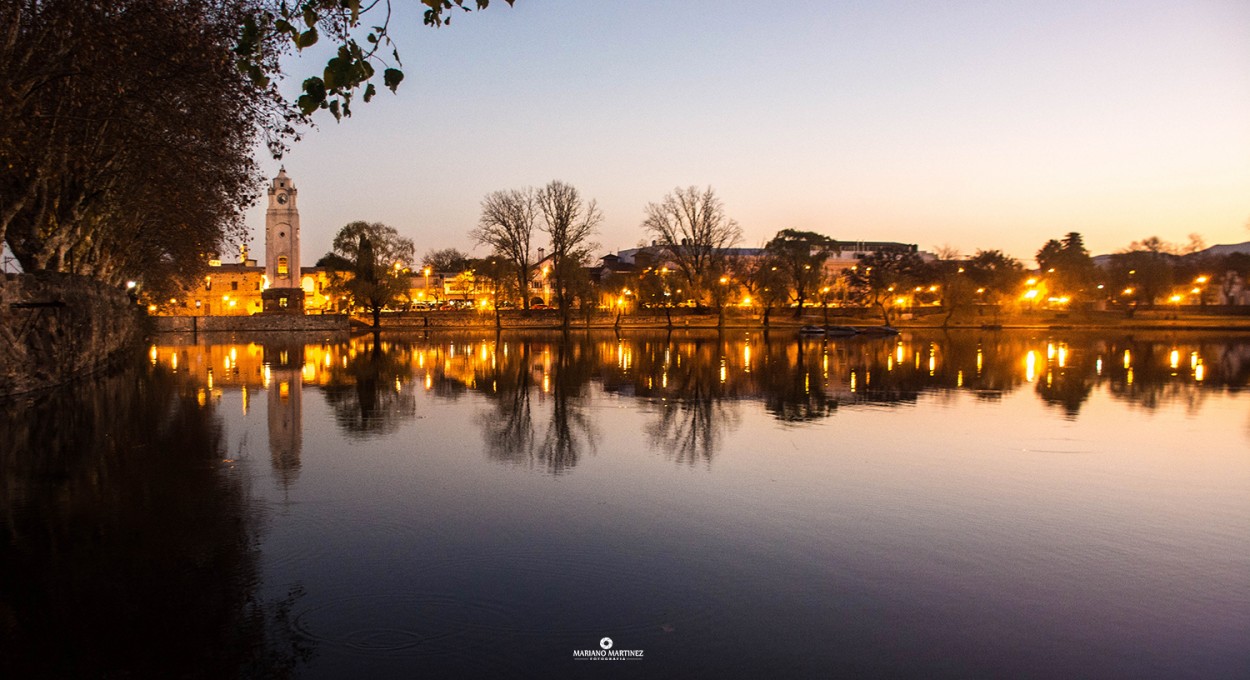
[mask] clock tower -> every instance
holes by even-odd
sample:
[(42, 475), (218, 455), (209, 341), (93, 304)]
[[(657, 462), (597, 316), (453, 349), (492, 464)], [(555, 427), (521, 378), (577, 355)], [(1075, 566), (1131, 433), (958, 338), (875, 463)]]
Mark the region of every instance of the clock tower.
[(301, 287), (299, 236), (299, 215), (297, 205), (297, 190), (283, 167), (272, 181), (268, 191), (268, 208), (266, 214), (266, 276), (269, 287), (262, 292), (263, 310), (269, 312), (304, 313), (304, 292)]

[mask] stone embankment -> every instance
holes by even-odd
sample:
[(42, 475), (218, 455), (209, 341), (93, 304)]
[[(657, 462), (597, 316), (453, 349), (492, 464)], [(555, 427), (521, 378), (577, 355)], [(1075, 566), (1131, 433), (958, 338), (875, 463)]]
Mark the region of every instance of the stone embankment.
[(247, 316), (165, 316), (152, 318), (153, 329), (159, 333), (272, 332), (344, 332), (350, 330), (348, 317), (341, 315), (262, 314)]
[(84, 277), (50, 272), (33, 274), (4, 274), (0, 282), (0, 396), (19, 394), (55, 386), (106, 367), (128, 353), (145, 335), (144, 314), (123, 290)]
[[(428, 312), (385, 313), (380, 318), (381, 330), (405, 331), (431, 329), (492, 329), (496, 327), (496, 318), (493, 312), (465, 311), (433, 311)], [(594, 311), (589, 316), (579, 310), (570, 315), (570, 328), (664, 328), (671, 320), (661, 311), (623, 314), (619, 316), (614, 312)], [(498, 324), (505, 329), (560, 329), (562, 321), (560, 313), (555, 310), (506, 310), (500, 313)], [(697, 313), (692, 310), (672, 310), (671, 323), (674, 328), (689, 327), (695, 328), (716, 327), (719, 321), (717, 314)], [(756, 327), (761, 325), (760, 315), (734, 310), (726, 314), (724, 325), (734, 327)], [(365, 325), (372, 323), (370, 317), (360, 317), (356, 320)]]

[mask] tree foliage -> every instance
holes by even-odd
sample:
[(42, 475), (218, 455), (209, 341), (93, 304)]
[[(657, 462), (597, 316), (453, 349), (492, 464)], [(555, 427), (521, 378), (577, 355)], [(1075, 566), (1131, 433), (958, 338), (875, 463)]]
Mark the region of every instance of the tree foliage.
[(645, 230), (654, 236), (657, 245), (663, 248), (688, 288), (688, 297), (699, 303), (707, 301), (711, 281), (717, 280), (726, 270), (727, 251), (741, 240), (741, 230), (737, 223), (726, 215), (723, 205), (710, 186), (703, 190), (691, 186), (684, 189), (677, 188), (658, 203), (648, 204), (643, 225)]
[(321, 260), (328, 263), (344, 263), (350, 267), (347, 272), (336, 272), (331, 283), (333, 289), (351, 296), (354, 305), (365, 309), (372, 314), (374, 327), (379, 327), (381, 310), (399, 301), (407, 291), (407, 275), (414, 256), (414, 247), (411, 240), (400, 236), (394, 227), (377, 222), (354, 221), (341, 228), (333, 242), (333, 251)]
[(432, 272), (459, 272), (466, 269), (471, 258), (468, 254), (455, 248), (446, 248), (442, 249), (430, 249), (423, 256), (421, 262), (422, 267), (429, 267)]
[(1050, 289), (1075, 299), (1088, 294), (1093, 285), (1097, 275), (1095, 266), (1083, 242), (1083, 237), (1078, 232), (1070, 232), (1061, 240), (1049, 240), (1038, 253), (1036, 258), (1042, 273), (1050, 283)]
[(1141, 301), (1150, 306), (1157, 298), (1166, 297), (1174, 285), (1176, 269), (1180, 259), (1177, 248), (1155, 236), (1131, 243), (1128, 249), (1111, 255), (1107, 268), (1113, 295), (1122, 300)]
[(762, 309), (762, 322), (765, 327), (769, 326), (772, 309), (785, 303), (789, 296), (789, 288), (783, 268), (766, 252), (760, 257), (752, 257), (732, 258), (729, 262), (728, 270), (733, 278), (751, 299), (752, 305)]
[(1025, 277), (1024, 267), (1020, 261), (997, 250), (980, 250), (964, 264), (971, 279), (978, 286), (978, 301), (993, 305), (996, 311), (1004, 300), (1016, 293)]
[[(26, 272), (50, 270), (88, 275), (113, 284), (135, 278), (151, 289), (176, 287), (197, 277), (208, 256), (244, 239), (243, 211), (255, 200), (262, 178), (252, 155), (258, 144), (265, 143), (275, 156), (281, 155), (313, 112), (327, 108), (334, 117), (349, 115), (354, 95), (369, 101), (381, 86), (394, 90), (403, 78), (399, 57), (389, 38), (391, 1), (343, 0), (109, 0), (2, 0), (0, 12), (0, 241), (8, 245)], [(288, 103), (275, 85), (283, 75), (281, 57), (317, 43), (322, 37), (339, 45), (319, 74), (305, 80), (298, 100)], [(426, 25), (446, 25), (453, 10), (485, 9), (489, 0), (421, 0)]]
[[(273, 87), (256, 83), (238, 71), (229, 56), (241, 19), (256, 8), (250, 0), (221, 0), (217, 2), (128, 0), (98, 3), (69, 0), (7, 0), (0, 5), (0, 143), (0, 236), (28, 272), (49, 270), (88, 275), (113, 284), (133, 278), (154, 285), (166, 277), (192, 278), (209, 254), (244, 236), (243, 210), (255, 198), (261, 178), (251, 154), (262, 139), (276, 149), (293, 136), (296, 117)], [(258, 55), (260, 66), (278, 68), (275, 59)]]
[(925, 263), (915, 252), (899, 249), (884, 249), (868, 254), (852, 269), (847, 271), (848, 285), (861, 304), (877, 307), (886, 325), (891, 324), (893, 307), (896, 291), (901, 292), (921, 280), (925, 269)]
[[(382, 85), (394, 93), (404, 78), (400, 54), (390, 38), (392, 0), (296, 0), (291, 2), (259, 3), (242, 18), (233, 51), (239, 69), (260, 86), (267, 86), (278, 72), (271, 59), (271, 54), (302, 50), (316, 44), (324, 37), (337, 45), (335, 55), (328, 60), (320, 74), (304, 79), (296, 103), (303, 115), (310, 115), (319, 110), (328, 110), (336, 120), (351, 115), (351, 104), (358, 92), (366, 104), (377, 94), (376, 76), (380, 68)], [(490, 0), (419, 0), (424, 7), (424, 24), (436, 27), (451, 23), (450, 11), (457, 8), (466, 11), (486, 9)], [(503, 0), (511, 6), (515, 0)]]
[(837, 250), (836, 242), (831, 238), (814, 232), (789, 229), (782, 229), (766, 244), (765, 249), (772, 263), (782, 275), (791, 292), (796, 305), (795, 317), (800, 318), (804, 302), (822, 286), (824, 264)]

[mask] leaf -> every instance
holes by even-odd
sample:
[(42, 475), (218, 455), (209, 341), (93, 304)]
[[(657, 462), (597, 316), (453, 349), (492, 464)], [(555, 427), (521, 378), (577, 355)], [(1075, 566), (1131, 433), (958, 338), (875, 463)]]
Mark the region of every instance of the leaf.
[(303, 18), (306, 24), (310, 29), (315, 27), (318, 19), (317, 11), (310, 6), (306, 6), (303, 12)]
[(310, 115), (311, 113), (324, 106), (326, 97), (326, 90), (324, 82), (320, 78), (312, 77), (304, 81), (302, 87), (305, 93), (298, 98), (297, 103), (301, 111), (305, 115)]
[(247, 16), (244, 21), (243, 29), (238, 41), (234, 49), (235, 53), (242, 56), (249, 56), (255, 52), (260, 40), (260, 30), (253, 17)]
[(369, 83), (366, 87), (363, 97), (363, 101), (367, 103), (374, 97), (376, 93), (376, 89), (373, 83)]
[(311, 28), (299, 35), (295, 42), (298, 49), (302, 49), (314, 45), (318, 39), (318, 34), (315, 28)]
[(352, 65), (351, 61), (340, 56), (329, 60), (323, 72), (324, 83), (326, 88), (331, 90), (352, 85)]
[(395, 92), (398, 86), (405, 76), (401, 71), (391, 68), (384, 69), (383, 77), (385, 86), (393, 92)]
[(321, 103), (314, 98), (306, 94), (298, 97), (297, 104), (302, 115), (309, 116), (319, 108)]

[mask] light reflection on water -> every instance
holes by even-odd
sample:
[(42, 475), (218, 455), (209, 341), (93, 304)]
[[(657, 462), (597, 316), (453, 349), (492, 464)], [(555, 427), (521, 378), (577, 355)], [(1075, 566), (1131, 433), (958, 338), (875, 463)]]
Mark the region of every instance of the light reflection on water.
[[(207, 453), (238, 486), (225, 525), (243, 528), (228, 542), (256, 548), (235, 570), (273, 613), (248, 639), (281, 673), (305, 676), (453, 674), (548, 677), (576, 671), (571, 654), (611, 635), (619, 648), (644, 649), (647, 676), (1012, 675), (1235, 676), (1250, 667), (1250, 546), (1250, 453), (1242, 389), (1250, 380), (1250, 342), (1202, 335), (1097, 335), (1068, 333), (913, 333), (896, 338), (808, 340), (773, 334), (637, 334), (385, 336), (352, 340), (158, 343), (145, 350), (146, 372), (112, 388), (155, 421), (173, 392), (218, 431)], [(43, 443), (5, 420), (5, 483), (22, 492), (5, 510), (10, 527), (46, 522), (39, 498), (79, 493), (31, 472), (28, 460)], [(173, 441), (204, 436), (175, 422), (130, 432), (126, 415), (113, 426), (143, 450), (182, 453)], [(92, 467), (121, 455), (84, 433), (72, 441)], [(4, 593), (11, 630), (24, 631), (33, 604)], [(17, 533), (9, 545), (37, 564), (52, 548)], [(110, 483), (139, 491), (152, 485), (142, 465)], [(216, 486), (186, 475), (194, 495), (222, 496)], [(110, 512), (109, 501), (86, 498), (84, 508)], [(109, 399), (84, 406), (97, 413)]]

